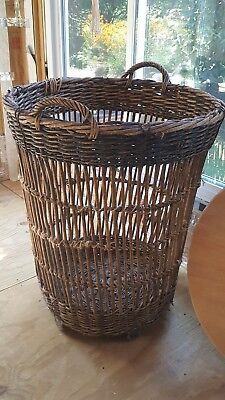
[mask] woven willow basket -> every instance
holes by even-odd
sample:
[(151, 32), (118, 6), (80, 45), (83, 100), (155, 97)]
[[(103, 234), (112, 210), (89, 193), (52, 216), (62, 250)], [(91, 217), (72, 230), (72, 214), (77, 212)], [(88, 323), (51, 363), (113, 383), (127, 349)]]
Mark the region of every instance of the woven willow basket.
[[(90, 335), (110, 335), (131, 334), (153, 322), (173, 299), (186, 235), (196, 192), (199, 185), (205, 157), (216, 136), (224, 117), (224, 106), (219, 100), (198, 90), (171, 84), (167, 72), (158, 64), (145, 62), (134, 66), (120, 79), (108, 79), (102, 78), (50, 80), (14, 88), (5, 98), (9, 124), (18, 147), (23, 187), (37, 273), (41, 288), (50, 309), (62, 324), (80, 333)], [(134, 70), (145, 66), (153, 66), (162, 72), (162, 83), (133, 79)]]

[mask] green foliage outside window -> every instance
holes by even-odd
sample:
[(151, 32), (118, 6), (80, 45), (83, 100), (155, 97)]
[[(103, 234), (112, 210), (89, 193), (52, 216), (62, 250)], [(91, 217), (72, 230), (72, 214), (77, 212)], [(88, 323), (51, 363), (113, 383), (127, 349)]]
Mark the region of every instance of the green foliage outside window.
[(82, 69), (89, 67), (95, 71), (96, 75), (108, 75), (115, 76), (121, 74), (124, 70), (125, 65), (126, 49), (127, 17), (127, 0), (104, 1), (100, 1), (100, 12), (101, 16), (100, 20), (101, 30), (100, 34), (93, 36), (91, 30), (91, 13), (90, 0), (78, 1), (78, 0), (69, 2), (70, 45), (70, 62), (72, 66)]
[[(184, 78), (192, 76), (200, 80), (210, 79), (217, 85), (225, 76), (225, 0), (149, 0), (148, 4), (147, 23), (145, 38), (145, 58), (160, 62), (168, 69), (170, 73), (179, 72)], [(88, 68), (110, 75), (119, 75), (123, 72), (125, 67), (127, 20), (127, 0), (100, 0), (101, 28), (101, 33), (94, 38), (91, 33), (91, 0), (69, 0), (70, 47), (70, 65), (81, 69)]]

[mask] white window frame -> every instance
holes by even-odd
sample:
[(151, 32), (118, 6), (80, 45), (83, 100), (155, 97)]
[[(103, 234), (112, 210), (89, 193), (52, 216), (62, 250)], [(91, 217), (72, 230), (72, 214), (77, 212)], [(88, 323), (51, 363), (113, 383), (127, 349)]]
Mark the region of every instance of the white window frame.
[(218, 182), (218, 185), (216, 185), (212, 183), (206, 181), (206, 177), (203, 173), (202, 175), (202, 181), (201, 185), (198, 190), (196, 196), (199, 201), (204, 204), (206, 204), (208, 203), (222, 190), (225, 185), (224, 185), (220, 182)]
[[(45, 14), (46, 26), (47, 48), (48, 72), (50, 77), (54, 77), (65, 76), (67, 68), (66, 64), (69, 59), (69, 28), (63, 24), (63, 16), (68, 15), (68, 0), (45, 0)], [(144, 60), (144, 46), (138, 46), (138, 52), (136, 52), (134, 61), (134, 55), (135, 41), (139, 41), (141, 44), (145, 42), (137, 38), (144, 38), (146, 26), (143, 22), (147, 20), (143, 17), (146, 15), (147, 0), (142, 0), (137, 3), (137, 0), (128, 0), (128, 31), (127, 40), (126, 63), (126, 69), (130, 68), (134, 63)], [(206, 203), (210, 202), (214, 196), (220, 192), (225, 185), (220, 182), (216, 185), (207, 180), (203, 173), (202, 178), (202, 183), (197, 192), (197, 197), (201, 202)], [(143, 69), (139, 69), (136, 74), (139, 79), (143, 78)], [(137, 32), (135, 32), (134, 26), (135, 26), (137, 15), (139, 16), (137, 26)]]
[(48, 68), (48, 74), (49, 78), (60, 77), (64, 76), (64, 42), (63, 44), (64, 35), (62, 23), (63, 9), (63, 4), (62, 0), (44, 0), (45, 12), (45, 19), (46, 41), (46, 48)]

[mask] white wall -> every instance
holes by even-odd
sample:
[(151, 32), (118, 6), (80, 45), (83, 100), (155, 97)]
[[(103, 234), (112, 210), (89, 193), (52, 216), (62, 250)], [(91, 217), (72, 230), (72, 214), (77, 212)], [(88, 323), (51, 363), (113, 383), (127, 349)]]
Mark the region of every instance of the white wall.
[[(14, 180), (18, 180), (18, 158), (15, 143), (9, 130), (7, 124), (5, 124), (5, 144), (2, 138), (1, 142), (2, 149), (6, 143), (6, 149), (7, 159), (9, 174), (10, 179)], [(0, 55), (1, 53), (0, 62), (0, 72), (9, 72), (10, 70), (9, 56), (8, 43), (8, 36), (7, 29), (0, 27)], [(2, 95), (7, 91), (7, 89), (11, 87), (11, 81), (1, 81)], [(1, 0), (0, 5), (0, 16), (5, 18), (5, 2)], [(1, 151), (4, 152), (4, 150)]]

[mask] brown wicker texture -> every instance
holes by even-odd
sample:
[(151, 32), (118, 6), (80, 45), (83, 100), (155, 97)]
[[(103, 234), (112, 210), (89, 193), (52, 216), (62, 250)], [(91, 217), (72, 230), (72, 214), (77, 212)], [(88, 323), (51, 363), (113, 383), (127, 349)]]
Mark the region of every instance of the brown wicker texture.
[[(62, 324), (80, 333), (90, 335), (117, 335), (134, 332), (145, 327), (159, 316), (162, 311), (173, 299), (180, 262), (196, 191), (200, 183), (201, 173), (206, 155), (216, 136), (224, 117), (224, 104), (206, 93), (186, 87), (171, 84), (167, 72), (156, 63), (141, 63), (131, 68), (121, 79), (109, 79), (101, 78), (50, 80), (16, 88), (9, 92), (5, 99), (9, 124), (18, 146), (21, 169), (21, 181), (23, 186), (38, 278), (49, 307)], [(133, 74), (136, 69), (144, 66), (154, 66), (162, 72), (163, 83), (133, 79)]]

